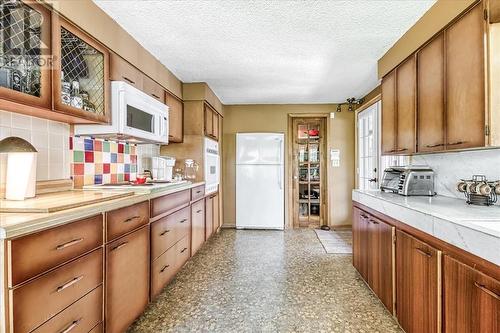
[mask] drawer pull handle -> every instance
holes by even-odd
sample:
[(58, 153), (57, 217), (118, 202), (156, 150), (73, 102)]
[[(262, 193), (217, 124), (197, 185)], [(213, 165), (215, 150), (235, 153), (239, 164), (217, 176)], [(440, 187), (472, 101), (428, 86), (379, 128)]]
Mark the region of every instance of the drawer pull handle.
[(74, 278), (60, 286), (58, 286), (56, 291), (59, 292), (60, 292), (82, 280), (84, 276), (82, 275), (78, 277), (76, 277)]
[(85, 239), (83, 238), (77, 238), (79, 239), (74, 239), (66, 243), (58, 245), (56, 248), (56, 250), (62, 250), (66, 248), (77, 244), (83, 241)]
[(164, 230), (164, 231), (160, 233), (160, 236), (163, 236), (169, 232), (171, 231), (167, 229), (168, 230)]
[(482, 291), (496, 299), (500, 301), (500, 295), (499, 295), (485, 287), (485, 286), (476, 282), (474, 282), (474, 285)]
[(125, 242), (123, 243), (122, 243), (111, 249), (111, 251), (114, 251), (119, 249), (127, 245), (128, 243), (129, 242)]
[(434, 148), (444, 146), (444, 143), (440, 143), (438, 144), (426, 145), (427, 148)]
[(195, 192), (198, 194), (201, 193), (201, 190), (199, 190)]
[(157, 95), (153, 93), (152, 96), (157, 99), (159, 99), (161, 98)]
[(178, 223), (182, 223), (187, 222), (187, 219), (183, 219)]
[(160, 273), (162, 273), (169, 267), (171, 266), (169, 265), (165, 265), (160, 271)]
[(76, 327), (77, 327), (83, 318), (79, 318), (81, 319), (75, 320), (66, 328), (59, 332), (62, 333), (67, 333), (71, 331)]
[(432, 257), (432, 254), (428, 253), (425, 251), (418, 248), (416, 248), (414, 249), (418, 251), (417, 252), (429, 258)]
[(180, 253), (184, 253), (187, 249), (188, 248), (183, 248), (180, 252)]
[(197, 210), (196, 213), (201, 213), (202, 212), (201, 208), (200, 210)]
[(451, 146), (464, 144), (468, 142), (466, 141), (459, 141), (452, 143), (448, 143), (447, 145)]
[(367, 215), (363, 214), (361, 214), (361, 216), (363, 219), (367, 219), (369, 217)]
[(369, 219), (369, 223), (370, 222), (377, 225), (378, 224), (380, 223), (372, 219)]
[(122, 76), (124, 80), (130, 83), (131, 84), (135, 84), (135, 81), (132, 80), (125, 76)]
[(140, 216), (132, 216), (134, 217), (127, 218), (127, 219), (122, 222), (125, 223), (131, 222), (137, 219), (140, 219)]

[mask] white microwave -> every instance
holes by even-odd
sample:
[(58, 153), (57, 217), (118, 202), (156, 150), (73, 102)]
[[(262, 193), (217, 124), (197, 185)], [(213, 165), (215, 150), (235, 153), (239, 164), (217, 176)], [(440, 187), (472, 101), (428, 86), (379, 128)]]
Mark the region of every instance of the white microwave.
[(136, 88), (128, 83), (121, 81), (111, 81), (111, 124), (91, 124), (75, 125), (74, 131), (76, 135), (86, 135), (94, 137), (137, 143), (155, 143), (168, 144), (168, 127), (168, 106)]

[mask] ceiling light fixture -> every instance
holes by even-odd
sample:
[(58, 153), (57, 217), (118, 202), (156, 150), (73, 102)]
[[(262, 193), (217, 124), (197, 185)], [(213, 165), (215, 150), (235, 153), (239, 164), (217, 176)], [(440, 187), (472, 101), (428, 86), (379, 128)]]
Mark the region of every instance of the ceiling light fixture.
[(336, 112), (341, 112), (342, 111), (341, 108), (341, 104), (337, 104)]
[(342, 110), (342, 105), (348, 105), (348, 111), (353, 112), (354, 110), (354, 105), (359, 105), (363, 103), (364, 101), (364, 99), (363, 98), (357, 99), (354, 97), (350, 98), (348, 98), (345, 103), (341, 103), (337, 104), (336, 112), (341, 112)]

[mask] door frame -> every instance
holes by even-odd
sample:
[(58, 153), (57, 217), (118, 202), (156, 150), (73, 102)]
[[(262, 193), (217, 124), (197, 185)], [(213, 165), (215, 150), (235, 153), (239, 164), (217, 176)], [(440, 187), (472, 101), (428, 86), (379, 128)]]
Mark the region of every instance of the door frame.
[(375, 185), (379, 186), (380, 182), (380, 174), (381, 176), (380, 168), (381, 146), (381, 101), (376, 101), (368, 105), (358, 112), (356, 114), (355, 128), (356, 138), (356, 164), (355, 168), (356, 172), (355, 183), (356, 188), (360, 188), (359, 177), (360, 173), (359, 166), (359, 160), (360, 156), (359, 145), (360, 144), (359, 139), (359, 119), (361, 115), (365, 112), (369, 111), (373, 107), (376, 109), (371, 111), (374, 112), (374, 119), (373, 117), (374, 124), (373, 128), (374, 132), (373, 137), (374, 150), (373, 155), (373, 165), (375, 169), (373, 172), (373, 175), (376, 180)]
[(285, 219), (287, 222), (285, 228), (297, 228), (300, 226), (296, 225), (294, 217), (296, 212), (296, 207), (294, 199), (294, 184), (293, 174), (294, 170), (293, 141), (294, 135), (293, 120), (299, 118), (325, 118), (323, 119), (325, 126), (324, 131), (325, 135), (324, 147), (325, 151), (323, 155), (325, 162), (324, 172), (323, 177), (326, 182), (324, 186), (325, 206), (323, 218), (323, 224), (330, 225), (330, 193), (328, 184), (329, 174), (329, 167), (328, 160), (330, 145), (329, 147), (330, 123), (329, 118), (331, 113), (289, 113), (288, 116), (286, 147), (286, 168), (285, 168), (287, 183), (286, 203), (288, 208), (286, 212)]

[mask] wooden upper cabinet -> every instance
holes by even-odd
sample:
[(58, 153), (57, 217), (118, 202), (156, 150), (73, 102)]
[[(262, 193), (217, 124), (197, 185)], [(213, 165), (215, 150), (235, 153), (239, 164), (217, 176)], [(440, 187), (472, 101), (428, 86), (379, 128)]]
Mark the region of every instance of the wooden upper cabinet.
[(2, 33), (0, 37), (2, 44), (0, 55), (4, 62), (0, 66), (0, 99), (5, 99), (27, 105), (51, 109), (52, 94), (51, 87), (51, 64), (50, 60), (51, 50), (51, 18), (50, 11), (42, 5), (32, 1), (28, 2), (18, 1), (1, 5), (2, 15), (5, 19), (2, 23)]
[(213, 111), (206, 103), (204, 106), (204, 126), (205, 136), (213, 137)]
[(165, 93), (163, 87), (153, 80), (147, 76), (144, 75), (143, 82), (143, 88), (142, 90), (147, 94), (159, 101), (163, 103), (165, 103)]
[(220, 131), (219, 130), (219, 115), (218, 113), (214, 111), (212, 114), (213, 119), (212, 122), (212, 134), (214, 138), (214, 139), (218, 140), (219, 138)]
[(472, 268), (445, 255), (443, 272), (444, 276), (444, 332), (453, 333), (482, 332), (500, 332), (500, 282), (489, 277)]
[(440, 332), (440, 291), (441, 287), (439, 279), (441, 263), (440, 260), (441, 253), (428, 245), (405, 233), (398, 230), (396, 234), (396, 313), (398, 321), (406, 333), (416, 333), (425, 332), (429, 333)]
[(485, 83), (484, 60), (484, 22), (481, 2), (473, 8), (452, 25), (445, 30), (446, 50), (446, 118), (447, 128), (446, 149), (459, 149), (485, 146)]
[(417, 52), (417, 76), (418, 120), (417, 124), (418, 142), (418, 152), (427, 152), (440, 151), (445, 148), (445, 129), (444, 86), (445, 81), (444, 60), (444, 34), (440, 33), (438, 36)]
[(183, 130), (184, 106), (182, 100), (181, 100), (169, 92), (165, 92), (165, 102), (169, 107), (169, 142), (178, 143), (183, 142)]
[(144, 76), (143, 73), (136, 68), (128, 62), (116, 54), (111, 52), (110, 57), (110, 79), (113, 81), (124, 81), (140, 90), (144, 89), (143, 88), (143, 80)]
[(52, 19), (52, 44), (54, 57), (53, 62), (53, 96), (54, 110), (92, 122), (106, 123), (110, 121), (110, 113), (109, 52), (105, 47), (71, 24), (53, 12)]
[(415, 122), (416, 116), (415, 112), (416, 94), (416, 61), (413, 55), (397, 68), (396, 85), (396, 108), (397, 112), (396, 121), (396, 153), (401, 154), (410, 154), (415, 152), (416, 143)]
[(396, 146), (396, 73), (394, 69), (382, 79), (382, 128), (381, 134), (382, 146), (382, 154), (391, 154), (395, 152)]

